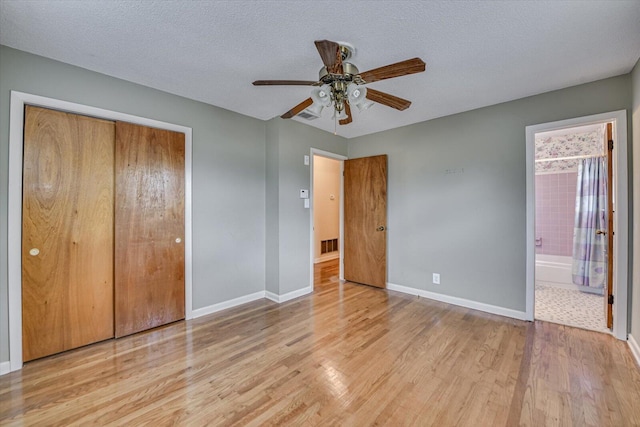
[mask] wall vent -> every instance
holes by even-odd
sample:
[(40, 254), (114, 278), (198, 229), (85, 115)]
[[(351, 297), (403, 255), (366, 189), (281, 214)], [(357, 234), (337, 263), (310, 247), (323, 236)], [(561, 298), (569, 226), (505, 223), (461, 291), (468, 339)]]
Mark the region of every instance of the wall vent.
[(321, 254), (323, 254), (337, 251), (339, 250), (338, 243), (338, 239), (336, 238), (337, 239), (322, 240), (321, 243)]

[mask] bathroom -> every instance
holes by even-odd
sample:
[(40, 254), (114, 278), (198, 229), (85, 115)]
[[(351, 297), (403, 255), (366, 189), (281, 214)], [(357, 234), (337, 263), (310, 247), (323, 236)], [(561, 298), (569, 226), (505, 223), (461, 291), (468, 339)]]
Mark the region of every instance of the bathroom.
[(607, 163), (606, 150), (606, 124), (591, 125), (540, 133), (535, 135), (535, 241), (536, 249), (535, 284), (535, 319), (604, 332), (608, 331), (605, 318), (606, 270)]

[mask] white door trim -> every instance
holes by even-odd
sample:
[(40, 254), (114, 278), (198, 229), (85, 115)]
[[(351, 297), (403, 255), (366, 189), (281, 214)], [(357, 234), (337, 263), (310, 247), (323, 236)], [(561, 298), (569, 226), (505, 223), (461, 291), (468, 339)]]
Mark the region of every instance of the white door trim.
[(8, 225), (8, 290), (9, 312), (9, 351), (10, 371), (22, 369), (22, 309), (21, 286), (22, 282), (21, 271), (22, 189), (24, 105), (32, 105), (110, 120), (117, 120), (152, 127), (185, 133), (185, 282), (185, 319), (192, 319), (192, 191), (192, 129), (188, 127), (70, 102), (15, 91), (11, 92), (9, 151)]
[(526, 320), (534, 321), (535, 257), (535, 200), (534, 183), (535, 179), (534, 162), (535, 158), (534, 149), (536, 133), (586, 125), (609, 122), (614, 122), (614, 182), (613, 197), (615, 201), (614, 226), (614, 269), (613, 290), (615, 298), (614, 310), (613, 335), (618, 339), (627, 340), (628, 261), (628, 238), (629, 234), (628, 213), (629, 200), (627, 150), (627, 123), (626, 110), (611, 112), (541, 124), (526, 126), (526, 309)]
[(340, 259), (339, 264), (339, 279), (344, 280), (343, 266), (344, 240), (344, 229), (343, 224), (344, 220), (343, 203), (343, 195), (344, 191), (343, 187), (344, 179), (343, 181), (344, 160), (349, 159), (345, 156), (311, 147), (310, 152), (310, 239), (310, 286), (313, 290), (314, 284), (314, 264), (315, 258), (314, 254), (315, 250), (314, 246), (315, 240), (314, 231), (313, 198), (314, 192), (313, 188), (314, 174), (314, 163), (313, 159), (315, 155), (341, 161), (340, 173), (341, 175), (340, 181), (339, 234)]

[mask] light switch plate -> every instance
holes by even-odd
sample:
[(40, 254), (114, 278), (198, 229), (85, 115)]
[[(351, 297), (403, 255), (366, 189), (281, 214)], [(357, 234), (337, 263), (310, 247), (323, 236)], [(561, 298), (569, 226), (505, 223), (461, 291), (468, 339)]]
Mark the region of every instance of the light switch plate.
[(304, 165), (309, 165), (310, 163), (310, 157), (307, 155), (305, 155), (304, 158)]

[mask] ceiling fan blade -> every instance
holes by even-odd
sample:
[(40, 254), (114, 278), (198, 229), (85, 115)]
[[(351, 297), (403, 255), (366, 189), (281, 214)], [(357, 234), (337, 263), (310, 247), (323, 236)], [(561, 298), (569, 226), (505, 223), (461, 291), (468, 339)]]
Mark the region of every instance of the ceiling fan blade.
[(392, 64), (364, 72), (360, 73), (360, 77), (367, 83), (369, 83), (382, 80), (407, 75), (425, 71), (426, 65), (419, 57), (407, 60)]
[(347, 118), (345, 119), (339, 120), (339, 123), (340, 125), (344, 125), (348, 124), (352, 122), (352, 116), (350, 106), (348, 103), (345, 103), (345, 112), (347, 116)]
[(287, 80), (258, 80), (253, 82), (254, 87), (255, 86), (280, 85), (295, 85), (310, 86), (317, 85), (320, 83), (316, 81)]
[(322, 40), (314, 42), (323, 62), (327, 69), (329, 73), (336, 73), (342, 62), (342, 56), (340, 53), (340, 47), (338, 43), (332, 41), (326, 40)]
[(307, 108), (313, 104), (313, 99), (309, 98), (300, 103), (290, 110), (282, 115), (281, 118), (286, 119), (292, 118), (298, 114), (302, 111)]
[(366, 98), (370, 100), (390, 107), (398, 110), (402, 111), (406, 109), (411, 105), (411, 101), (406, 100), (386, 93), (369, 88), (367, 88)]

